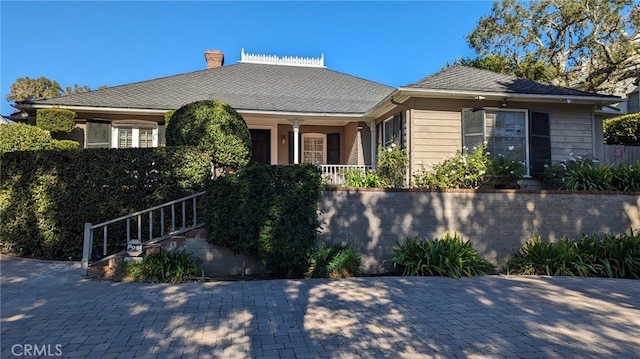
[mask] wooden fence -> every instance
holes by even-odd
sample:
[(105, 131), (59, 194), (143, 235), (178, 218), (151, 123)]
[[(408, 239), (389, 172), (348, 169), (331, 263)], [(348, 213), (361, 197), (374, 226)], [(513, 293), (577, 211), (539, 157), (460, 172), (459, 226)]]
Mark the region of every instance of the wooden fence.
[(599, 158), (600, 164), (605, 165), (611, 165), (615, 166), (621, 164), (633, 165), (640, 161), (640, 146), (633, 146), (611, 145), (603, 145), (603, 156)]

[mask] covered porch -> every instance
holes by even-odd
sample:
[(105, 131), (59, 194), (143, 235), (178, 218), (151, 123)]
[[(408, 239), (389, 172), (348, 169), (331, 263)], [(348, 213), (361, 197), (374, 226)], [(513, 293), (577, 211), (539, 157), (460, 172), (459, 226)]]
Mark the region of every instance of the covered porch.
[(340, 184), (344, 182), (344, 173), (349, 170), (354, 169), (369, 171), (374, 167), (376, 155), (376, 128), (373, 121), (362, 121), (361, 117), (357, 119), (288, 119), (256, 118), (252, 116), (243, 114), (252, 137), (252, 164), (288, 164), (311, 163), (318, 165), (321, 169), (324, 182), (330, 184)]

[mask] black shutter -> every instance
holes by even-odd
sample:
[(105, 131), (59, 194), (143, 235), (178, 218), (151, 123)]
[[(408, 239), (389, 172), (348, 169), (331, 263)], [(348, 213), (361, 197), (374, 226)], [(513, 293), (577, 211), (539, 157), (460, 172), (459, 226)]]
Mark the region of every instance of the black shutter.
[(536, 112), (532, 111), (530, 113), (529, 129), (530, 143), (530, 174), (535, 177), (539, 177), (543, 174), (545, 164), (551, 164), (551, 150), (549, 113)]
[(327, 134), (327, 164), (340, 164), (340, 136), (337, 132), (333, 134)]
[[(288, 153), (289, 163), (292, 164), (294, 163), (294, 153), (293, 149), (294, 143), (294, 133), (289, 131), (288, 136)], [(299, 149), (298, 153), (299, 155), (299, 159), (298, 163), (301, 163), (302, 149), (302, 137), (299, 133)]]

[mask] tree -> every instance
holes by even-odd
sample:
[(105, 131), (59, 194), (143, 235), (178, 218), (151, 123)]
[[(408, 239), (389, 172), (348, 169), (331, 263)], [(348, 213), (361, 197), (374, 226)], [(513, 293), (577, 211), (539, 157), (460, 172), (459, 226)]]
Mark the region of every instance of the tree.
[(56, 97), (60, 95), (62, 91), (60, 85), (56, 82), (44, 77), (41, 77), (37, 79), (32, 79), (28, 77), (23, 78), (18, 78), (10, 87), (10, 93), (4, 97), (8, 101), (20, 102), (38, 100)]
[(247, 165), (251, 157), (251, 137), (247, 126), (242, 116), (226, 103), (218, 100), (203, 100), (188, 104), (178, 109), (171, 117), (166, 129), (167, 146), (195, 146), (212, 151), (213, 162), (216, 167), (228, 167), (236, 169)]
[[(67, 87), (63, 90), (59, 83), (45, 77), (41, 77), (34, 79), (27, 77), (19, 78), (10, 86), (10, 93), (4, 97), (8, 101), (21, 102), (28, 101), (41, 100), (66, 95), (91, 91), (91, 89), (87, 86), (80, 86), (74, 83), (73, 87)], [(99, 89), (106, 88), (106, 86), (100, 86)]]
[(549, 64), (542, 60), (536, 59), (532, 56), (526, 56), (521, 62), (511, 61), (501, 54), (491, 54), (486, 56), (473, 58), (465, 57), (455, 60), (454, 64), (462, 65), (482, 69), (488, 70), (499, 73), (546, 83), (551, 83), (557, 76), (555, 71)]
[(501, 54), (514, 68), (526, 61), (541, 62), (550, 66), (557, 76), (553, 83), (561, 86), (580, 87), (587, 91), (611, 92), (619, 81), (640, 77), (640, 41), (633, 39), (640, 29), (640, 4), (638, 0), (536, 0), (524, 2), (516, 0), (502, 0), (494, 3), (491, 14), (480, 18), (477, 27), (466, 37), (469, 44), (481, 58), (494, 54)]

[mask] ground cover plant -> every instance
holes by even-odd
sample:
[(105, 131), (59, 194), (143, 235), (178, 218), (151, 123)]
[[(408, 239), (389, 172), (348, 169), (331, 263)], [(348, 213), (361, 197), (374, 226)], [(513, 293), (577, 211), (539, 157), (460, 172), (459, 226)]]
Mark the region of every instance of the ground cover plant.
[(427, 238), (421, 239), (417, 236), (406, 239), (402, 242), (396, 242), (396, 246), (392, 250), (396, 256), (391, 259), (394, 265), (401, 268), (403, 275), (416, 276), (429, 276), (436, 275), (457, 278), (464, 276), (471, 277), (489, 274), (494, 270), (494, 266), (484, 258), (480, 257), (478, 251), (473, 248), (470, 241), (464, 241), (457, 234), (451, 235), (447, 232), (444, 237), (432, 239)]
[(179, 283), (184, 281), (199, 274), (199, 267), (200, 259), (187, 252), (183, 249), (169, 249), (161, 248), (160, 251), (142, 256), (141, 260), (135, 261), (122, 262), (118, 267), (115, 280), (121, 280), (144, 281), (156, 283)]
[(358, 276), (362, 275), (362, 259), (360, 254), (354, 247), (350, 246), (344, 247), (336, 244), (328, 246), (322, 245), (314, 252), (309, 261), (310, 265), (309, 269), (305, 274), (306, 277), (321, 278), (340, 278)]
[(537, 275), (552, 275), (620, 278), (633, 278), (640, 279), (640, 238), (639, 234), (632, 234), (614, 235), (605, 234), (591, 235), (586, 235), (579, 239), (563, 238), (555, 243), (544, 241), (540, 236), (535, 236), (522, 247), (519, 252), (510, 259), (507, 265), (507, 273), (512, 274)]
[(546, 167), (543, 174), (543, 182), (548, 185), (556, 189), (576, 191), (640, 191), (640, 162), (633, 165), (621, 164), (616, 166), (600, 165), (596, 159), (588, 156), (575, 156), (571, 152), (569, 158), (562, 161)]

